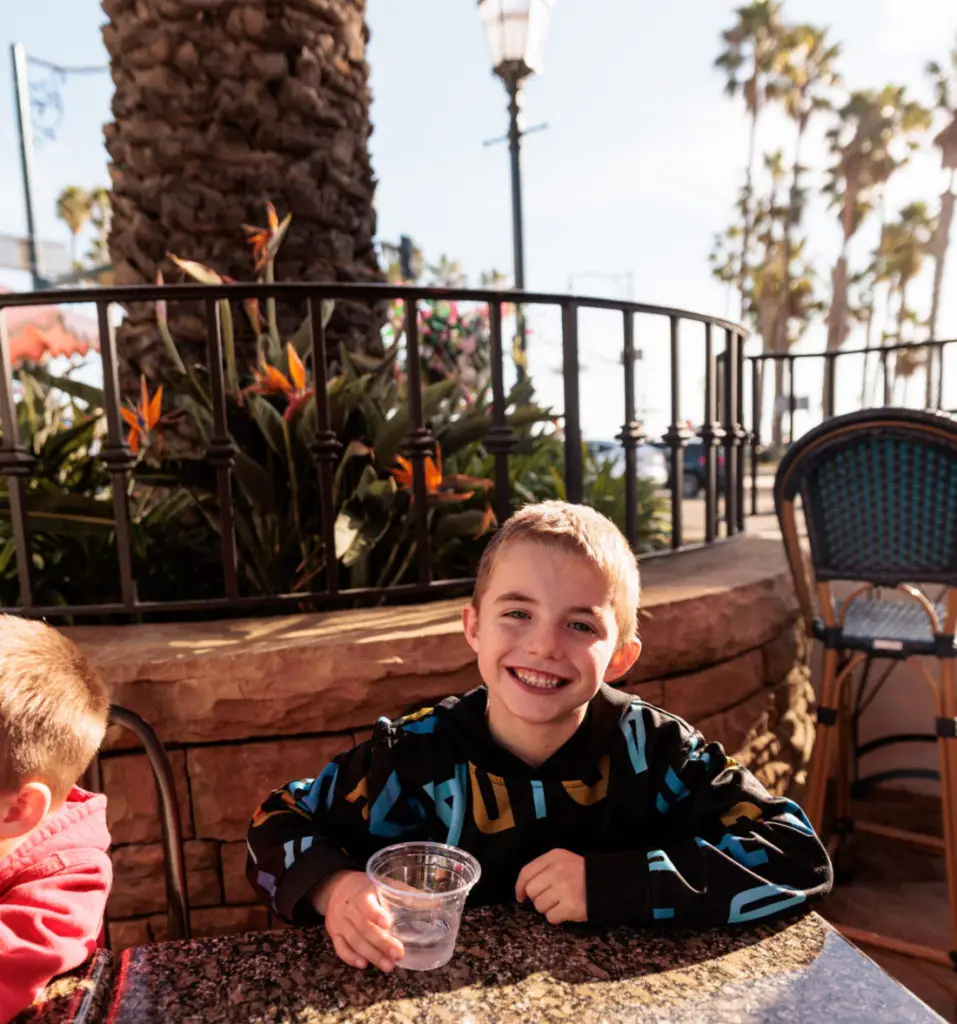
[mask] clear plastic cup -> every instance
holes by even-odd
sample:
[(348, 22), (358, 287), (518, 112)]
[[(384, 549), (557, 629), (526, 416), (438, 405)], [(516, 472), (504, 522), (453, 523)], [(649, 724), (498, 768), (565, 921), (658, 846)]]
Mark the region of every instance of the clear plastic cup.
[(457, 847), (433, 842), (406, 842), (387, 847), (372, 855), (367, 864), (367, 874), (376, 887), (380, 901), (393, 917), (391, 932), (404, 946), (405, 954), (396, 964), (411, 970), (429, 970), (445, 965), (453, 955), (463, 909), (468, 893), (480, 878), (481, 869), (477, 859)]

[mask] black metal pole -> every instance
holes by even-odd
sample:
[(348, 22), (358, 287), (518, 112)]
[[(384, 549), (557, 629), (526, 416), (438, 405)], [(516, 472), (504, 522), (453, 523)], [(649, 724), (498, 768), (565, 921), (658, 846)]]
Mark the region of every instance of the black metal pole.
[[(525, 290), (522, 190), (521, 185), (521, 144), (522, 132), (520, 124), (522, 77), (514, 72), (509, 72), (502, 77), (509, 97), (509, 126), (508, 137), (510, 157), (512, 203), (514, 284), (516, 290)], [(518, 380), (524, 380), (527, 375), (527, 337), (524, 308), (517, 304), (516, 311), (516, 321), (517, 335), (514, 353)]]
[(32, 163), (33, 145), (28, 76), (26, 52), (21, 43), (13, 43), (11, 50), (18, 129), (18, 137), (26, 218), (28, 259), (33, 291), (43, 288), (43, 280), (40, 274), (37, 239), (32, 198)]

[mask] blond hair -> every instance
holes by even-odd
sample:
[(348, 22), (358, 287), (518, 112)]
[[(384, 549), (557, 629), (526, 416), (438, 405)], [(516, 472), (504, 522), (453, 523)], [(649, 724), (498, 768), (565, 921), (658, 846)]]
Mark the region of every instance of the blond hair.
[(106, 730), (109, 708), (108, 689), (73, 642), (46, 624), (9, 615), (0, 615), (0, 789), (15, 790), (28, 781), (42, 781), (50, 787), (55, 802), (61, 802), (89, 765), (102, 742)]
[(506, 521), (489, 542), (479, 563), (472, 601), (477, 609), (488, 585), (496, 560), (506, 546), (519, 540), (532, 541), (562, 548), (580, 554), (599, 572), (612, 590), (615, 614), (618, 627), (618, 648), (637, 638), (640, 581), (637, 560), (620, 530), (612, 521), (588, 506), (552, 500), (525, 506)]

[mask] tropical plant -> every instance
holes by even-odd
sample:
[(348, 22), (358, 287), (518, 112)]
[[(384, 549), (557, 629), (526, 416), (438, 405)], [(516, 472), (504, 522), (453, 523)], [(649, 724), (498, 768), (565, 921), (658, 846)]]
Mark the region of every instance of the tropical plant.
[(742, 320), (747, 310), (751, 236), (753, 228), (753, 181), (758, 122), (766, 101), (774, 96), (777, 86), (773, 79), (774, 65), (783, 30), (780, 18), (782, 4), (771, 0), (753, 0), (749, 5), (736, 8), (736, 23), (721, 34), (725, 48), (715, 60), (715, 66), (726, 74), (725, 90), (730, 97), (742, 94), (750, 121), (745, 180), (740, 202), (742, 216), (741, 251), (738, 273)]
[[(39, 367), (21, 367), (18, 371), (17, 421), (22, 445), (36, 461), (23, 489), (31, 558), (30, 571), (33, 603), (43, 606), (92, 605), (120, 601), (111, 474), (97, 454), (106, 435), (101, 392), (66, 375), (55, 378)], [(187, 594), (199, 598), (215, 596), (216, 567), (210, 560), (208, 530), (192, 514), (184, 495), (149, 494), (131, 484), (129, 490), (131, 559), (140, 597), (145, 600), (171, 600)], [(0, 605), (14, 608), (21, 600), (7, 478), (0, 483)]]
[[(832, 298), (829, 311), (826, 351), (836, 351), (843, 343), (848, 333), (848, 253), (850, 241), (872, 208), (876, 191), (903, 165), (916, 144), (915, 136), (929, 126), (930, 113), (918, 103), (907, 98), (905, 88), (888, 84), (878, 92), (870, 90), (853, 92), (847, 101), (837, 112), (838, 121), (828, 133), (828, 142), (834, 161), (830, 169), (826, 190), (838, 212), (842, 231), (841, 250), (832, 273)], [(832, 364), (829, 360), (825, 368), (824, 404), (831, 387)]]
[[(904, 332), (905, 324), (915, 324), (918, 314), (908, 306), (908, 287), (921, 271), (925, 254), (929, 251), (935, 228), (934, 219), (923, 202), (912, 202), (902, 208), (897, 219), (885, 225), (878, 252), (878, 278), (888, 282), (888, 303), (896, 302), (895, 330), (883, 333), (882, 345), (888, 340), (899, 344), (905, 342)], [(919, 359), (916, 353), (908, 350), (898, 351), (895, 361), (896, 376), (909, 379), (922, 361), (927, 366), (927, 350), (921, 348)]]
[[(944, 114), (947, 123), (935, 137), (933, 142), (940, 150), (943, 169), (948, 173), (948, 183), (941, 197), (936, 229), (930, 250), (934, 261), (934, 272), (930, 312), (928, 322), (928, 337), (936, 340), (938, 320), (946, 260), (950, 242), (950, 235), (953, 222), (955, 201), (955, 182), (957, 178), (957, 47), (951, 51), (949, 70), (934, 61), (928, 63), (927, 72), (933, 83), (936, 110)], [(933, 406), (933, 352), (928, 358), (925, 394), (925, 406)], [(937, 405), (942, 404), (943, 377), (942, 352), (938, 349), (937, 368)]]
[[(257, 332), (258, 365), (250, 377), (242, 374), (235, 353), (235, 331), (228, 303), (220, 301), (230, 438), (238, 452), (234, 466), (235, 492), (231, 506), (244, 590), (257, 595), (307, 590), (334, 556), (348, 586), (393, 586), (411, 579), (417, 548), (412, 469), (400, 451), (412, 427), (407, 403), (409, 379), (402, 359), (398, 324), (381, 359), (339, 348), (340, 372), (328, 378), (327, 391), (331, 425), (343, 452), (335, 471), (332, 510), (326, 509), (311, 454), (318, 422), (308, 319), (284, 344), (271, 299), (262, 312), (255, 302), (244, 305), (249, 327)], [(489, 497), (491, 481), (456, 468), (473, 457), (492, 425), (489, 389), (479, 379), (475, 392), (465, 385), (462, 359), (448, 366), (438, 355), (464, 352), (475, 369), (489, 362), (485, 339), (465, 319), (435, 306), (420, 312), (423, 369), (428, 371), (422, 397), (423, 425), (437, 441), (424, 466), (434, 576), (441, 579), (494, 524)], [(161, 488), (186, 490), (215, 533), (227, 526), (213, 469), (201, 454), (214, 430), (207, 369), (185, 362), (175, 345), (165, 304), (159, 303), (157, 322), (170, 365), (165, 392), (144, 388), (138, 408), (127, 411), (132, 441), (141, 452), (139, 482)], [(291, 220), (280, 221), (270, 205), (267, 229), (246, 229), (262, 279), (274, 281), (274, 264)], [(554, 414), (534, 405), (529, 386), (514, 390), (507, 400), (507, 419), (519, 437), (531, 437), (536, 425), (550, 423)], [(208, 284), (223, 281), (210, 267), (171, 254), (171, 261), (193, 279)], [(161, 451), (162, 430), (157, 430), (162, 404), (185, 420), (189, 429), (171, 432)], [(335, 515), (335, 553), (323, 549), (321, 513)], [(326, 303), (323, 316), (332, 316), (331, 303)]]

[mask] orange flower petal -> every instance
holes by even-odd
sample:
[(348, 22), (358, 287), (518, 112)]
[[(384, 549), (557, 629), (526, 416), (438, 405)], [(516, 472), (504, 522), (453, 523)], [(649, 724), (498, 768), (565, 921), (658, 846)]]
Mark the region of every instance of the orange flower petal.
[(298, 392), (304, 390), (306, 381), (306, 373), (304, 364), (292, 344), (288, 342), (287, 347), (287, 355), (290, 377), (295, 388)]
[(148, 429), (153, 429), (159, 421), (161, 416), (161, 407), (162, 403), (163, 387), (159, 386), (148, 406), (144, 419)]
[(279, 221), (277, 212), (272, 202), (267, 201), (266, 205), (268, 222), (270, 232), (275, 233), (279, 225)]
[(442, 475), (441, 470), (436, 464), (431, 457), (427, 457), (425, 461), (425, 473), (426, 489), (428, 493), (435, 494), (442, 482)]
[(268, 392), (286, 394), (292, 391), (292, 386), (289, 381), (282, 372), (270, 364), (266, 363), (262, 363), (259, 370), (258, 376), (260, 385)]
[(149, 397), (148, 388), (145, 375), (141, 375), (141, 392), (139, 410), (138, 410), (145, 420), (149, 402)]
[(132, 428), (139, 429), (139, 422), (137, 414), (132, 410), (125, 407), (120, 407), (120, 413), (125, 422)]
[(131, 429), (128, 436), (128, 445), (133, 455), (138, 454), (140, 447), (140, 431), (138, 427)]

